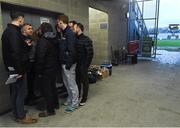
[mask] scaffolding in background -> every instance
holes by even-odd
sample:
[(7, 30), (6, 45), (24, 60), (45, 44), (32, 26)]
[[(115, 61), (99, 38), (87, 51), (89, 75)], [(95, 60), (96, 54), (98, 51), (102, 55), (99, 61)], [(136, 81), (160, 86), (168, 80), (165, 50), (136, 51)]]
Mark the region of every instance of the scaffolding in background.
[[(156, 57), (157, 42), (158, 28), (159, 14), (159, 10), (160, 0), (129, 0), (129, 4), (128, 23), (128, 33), (129, 42), (133, 40), (139, 40), (140, 44), (139, 54), (140, 56), (149, 57)], [(146, 53), (148, 54), (145, 54)]]

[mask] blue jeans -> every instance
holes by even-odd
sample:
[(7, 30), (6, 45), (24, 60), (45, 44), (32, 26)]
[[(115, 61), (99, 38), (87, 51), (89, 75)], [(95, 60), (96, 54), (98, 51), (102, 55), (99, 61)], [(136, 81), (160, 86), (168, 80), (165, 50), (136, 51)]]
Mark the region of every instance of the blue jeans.
[(78, 100), (79, 96), (79, 93), (77, 84), (75, 78), (75, 74), (76, 76), (75, 72), (76, 64), (73, 64), (71, 68), (69, 69), (71, 70), (67, 70), (65, 67), (65, 65), (62, 65), (62, 73), (63, 81), (67, 89), (68, 95), (67, 102), (71, 104), (70, 105), (74, 107), (78, 107), (79, 103), (79, 98)]
[(23, 77), (17, 80), (18, 81), (10, 85), (11, 96), (13, 109), (14, 115), (16, 119), (21, 119), (25, 117), (26, 115), (25, 111), (24, 110), (24, 105), (25, 91), (26, 87), (25, 86), (25, 76), (23, 76)]

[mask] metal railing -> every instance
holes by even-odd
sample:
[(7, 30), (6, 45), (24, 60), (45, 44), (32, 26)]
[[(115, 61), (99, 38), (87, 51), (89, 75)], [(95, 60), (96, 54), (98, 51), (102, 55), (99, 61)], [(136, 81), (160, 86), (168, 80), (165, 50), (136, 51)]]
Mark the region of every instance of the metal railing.
[[(142, 50), (144, 38), (149, 37), (151, 36), (153, 40), (154, 44), (152, 47), (153, 48), (152, 53), (152, 55), (156, 56), (157, 42), (158, 27), (159, 11), (159, 6), (160, 0), (129, 0), (129, 21), (128, 25), (129, 37), (129, 41), (138, 39), (140, 42), (140, 53)], [(154, 3), (155, 1), (155, 8), (152, 9), (152, 12), (156, 11), (153, 17), (150, 17), (148, 18), (144, 16), (144, 10), (146, 10), (144, 3), (148, 1)], [(154, 29), (153, 38), (152, 36), (152, 32), (150, 36), (146, 22), (147, 23), (146, 21), (153, 21), (154, 25)], [(140, 6), (140, 5), (142, 5), (141, 9)]]

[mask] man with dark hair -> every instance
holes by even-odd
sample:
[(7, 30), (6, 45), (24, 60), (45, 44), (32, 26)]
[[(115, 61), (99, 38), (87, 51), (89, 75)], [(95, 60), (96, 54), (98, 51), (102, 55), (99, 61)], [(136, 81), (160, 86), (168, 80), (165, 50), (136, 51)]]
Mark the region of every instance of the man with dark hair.
[(93, 56), (93, 47), (92, 40), (90, 38), (83, 34), (84, 28), (84, 27), (81, 23), (77, 23), (77, 27), (76, 32), (78, 40), (77, 47), (77, 60), (76, 77), (76, 81), (78, 85), (80, 98), (80, 106), (86, 105), (85, 104), (87, 100), (89, 86), (88, 77), (88, 69), (91, 63)]
[(73, 20), (74, 21), (70, 21), (68, 24), (68, 25), (74, 33), (76, 32), (77, 24), (77, 22)]
[(39, 83), (41, 93), (45, 99), (46, 108), (46, 112), (39, 113), (39, 117), (45, 117), (53, 115), (55, 115), (55, 109), (59, 109), (58, 94), (57, 95), (56, 84), (56, 79), (58, 63), (58, 49), (56, 45), (56, 35), (53, 31), (51, 24), (47, 23), (42, 23), (39, 29), (40, 29), (41, 32), (40, 39), (37, 44), (36, 59), (36, 71), (40, 84)]
[(16, 12), (12, 11), (10, 13), (11, 20), (14, 21), (20, 19), (22, 20), (19, 20), (21, 27), (23, 25), (24, 21), (24, 14), (20, 12)]
[(70, 20), (68, 25), (70, 26), (70, 27), (78, 23), (74, 20), (71, 21)]
[(59, 15), (57, 18), (57, 25), (58, 23), (58, 22), (61, 18), (61, 22), (62, 20), (64, 24), (68, 24), (69, 20), (68, 16), (64, 15)]
[(11, 12), (10, 16), (11, 16), (12, 21), (11, 22), (7, 27), (3, 33), (2, 38), (2, 51), (4, 63), (7, 71), (11, 76), (11, 74), (15, 74), (17, 75), (16, 79), (18, 80), (10, 85), (12, 101), (13, 108), (14, 114), (15, 117), (17, 122), (22, 123), (29, 124), (38, 122), (36, 121), (38, 120), (28, 117), (26, 117), (26, 113), (24, 110), (25, 87), (25, 75), (27, 71), (28, 57), (28, 47), (24, 42), (22, 38), (20, 25), (21, 26), (22, 26), (24, 22), (24, 16), (22, 13), (16, 12)]
[(68, 93), (67, 104), (65, 105), (69, 105), (65, 108), (65, 112), (70, 113), (68, 112), (72, 112), (78, 107), (79, 103), (78, 98), (78, 94), (79, 94), (77, 85), (75, 79), (76, 58), (76, 50), (75, 46), (77, 41), (76, 37), (72, 30), (69, 28), (68, 23), (68, 17), (64, 15), (62, 15), (58, 17), (57, 22), (59, 28), (61, 28), (63, 35), (62, 39), (60, 43), (60, 55), (59, 55), (61, 63), (62, 63), (62, 71), (63, 81), (67, 89)]
[(83, 34), (84, 30), (84, 26), (80, 23), (77, 23), (77, 27), (78, 27), (77, 33), (81, 33), (82, 32)]

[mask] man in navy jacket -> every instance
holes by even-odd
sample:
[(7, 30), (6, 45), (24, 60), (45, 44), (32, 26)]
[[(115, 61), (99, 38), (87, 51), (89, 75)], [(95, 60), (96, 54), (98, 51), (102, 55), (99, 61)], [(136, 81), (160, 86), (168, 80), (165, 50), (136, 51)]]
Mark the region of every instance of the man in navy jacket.
[(60, 61), (62, 65), (62, 71), (63, 81), (67, 89), (68, 93), (67, 104), (65, 105), (69, 105), (65, 108), (65, 112), (72, 112), (77, 108), (79, 104), (79, 99), (78, 101), (79, 94), (78, 89), (75, 78), (75, 72), (77, 60), (75, 59), (77, 58), (76, 51), (76, 46), (77, 40), (75, 34), (68, 26), (68, 17), (65, 15), (60, 15), (57, 20), (58, 27), (62, 30), (62, 38), (59, 45), (60, 50), (60, 56), (59, 54)]

